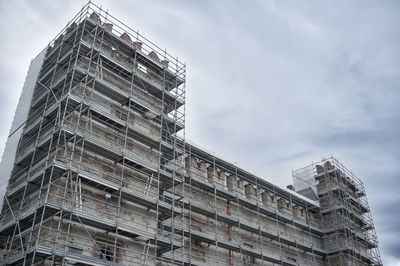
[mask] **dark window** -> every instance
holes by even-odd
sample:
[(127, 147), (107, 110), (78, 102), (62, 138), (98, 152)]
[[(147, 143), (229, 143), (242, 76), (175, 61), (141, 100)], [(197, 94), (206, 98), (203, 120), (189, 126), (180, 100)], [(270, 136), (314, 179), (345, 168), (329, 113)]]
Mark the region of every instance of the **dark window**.
[(113, 251), (109, 248), (100, 248), (99, 254), (99, 258), (104, 260), (104, 259), (108, 261), (112, 261), (113, 259)]

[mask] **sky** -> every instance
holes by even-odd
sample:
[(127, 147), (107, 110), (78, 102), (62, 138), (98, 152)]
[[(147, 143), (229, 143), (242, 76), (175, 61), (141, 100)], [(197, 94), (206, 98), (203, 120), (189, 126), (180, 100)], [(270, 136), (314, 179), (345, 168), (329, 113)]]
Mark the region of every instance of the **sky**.
[[(329, 1), (218, 0), (191, 1), (175, 0), (122, 1), (100, 0), (95, 2), (127, 24), (187, 64), (186, 101), (186, 138), (195, 143), (277, 185), (284, 186), (292, 183), (291, 171), (332, 155), (336, 157), (362, 179), (365, 185), (380, 244), (381, 254), (385, 265), (400, 265), (400, 122), (400, 1), (341, 0)], [(87, 1), (59, 0), (27, 1), (20, 0), (12, 1), (0, 0), (0, 32), (2, 39), (0, 46), (0, 154), (2, 154), (30, 61), (50, 42)]]

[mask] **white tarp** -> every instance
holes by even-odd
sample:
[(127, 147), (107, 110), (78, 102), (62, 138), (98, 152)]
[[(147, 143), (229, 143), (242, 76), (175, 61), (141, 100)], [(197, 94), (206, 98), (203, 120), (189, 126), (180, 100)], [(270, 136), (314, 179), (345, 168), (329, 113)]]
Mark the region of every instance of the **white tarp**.
[(5, 193), (10, 175), (13, 168), (17, 149), (20, 138), (21, 138), (24, 126), (28, 117), (29, 110), (34, 88), (40, 71), (42, 66), (47, 49), (45, 49), (34, 59), (31, 62), (19, 100), (10, 131), (0, 165), (0, 206), (2, 206)]

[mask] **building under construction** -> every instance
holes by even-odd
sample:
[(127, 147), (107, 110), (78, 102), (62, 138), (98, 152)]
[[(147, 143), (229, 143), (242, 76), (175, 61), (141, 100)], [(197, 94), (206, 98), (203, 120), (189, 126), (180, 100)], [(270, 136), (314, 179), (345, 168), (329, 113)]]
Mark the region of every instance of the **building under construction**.
[(362, 182), (333, 157), (293, 172), (294, 187), (281, 188), (185, 141), (185, 64), (97, 6), (89, 2), (31, 63), (3, 157), (0, 174), (3, 181), (9, 180), (4, 197), (0, 221), (2, 265), (270, 265), (382, 265), (375, 231)]

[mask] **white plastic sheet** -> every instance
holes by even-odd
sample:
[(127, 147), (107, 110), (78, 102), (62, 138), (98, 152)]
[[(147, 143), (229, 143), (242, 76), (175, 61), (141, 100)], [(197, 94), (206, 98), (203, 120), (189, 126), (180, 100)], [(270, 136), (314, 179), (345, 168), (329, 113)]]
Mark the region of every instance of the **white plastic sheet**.
[(0, 206), (2, 206), (5, 193), (10, 176), (14, 165), (16, 153), (19, 141), (22, 135), (23, 129), (27, 119), (34, 89), (38, 76), (42, 66), (47, 49), (45, 49), (34, 59), (31, 62), (19, 100), (10, 131), (6, 144), (1, 163), (0, 164)]

